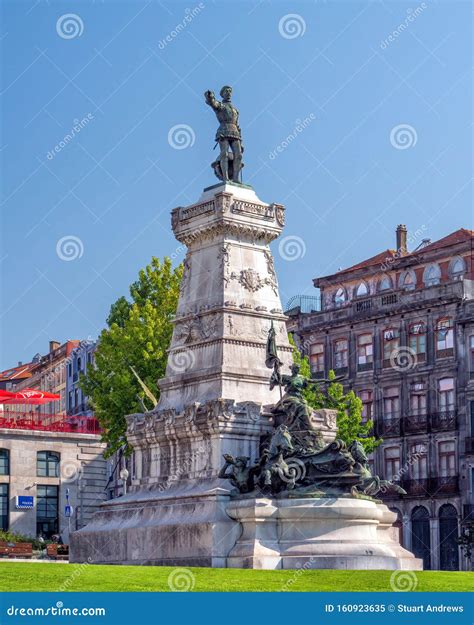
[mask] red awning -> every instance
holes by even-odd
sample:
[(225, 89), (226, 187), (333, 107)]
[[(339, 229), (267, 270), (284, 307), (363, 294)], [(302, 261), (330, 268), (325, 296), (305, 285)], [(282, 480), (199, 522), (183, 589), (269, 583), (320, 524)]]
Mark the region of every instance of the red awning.
[(4, 390), (0, 390), (0, 404), (27, 404), (34, 405), (45, 404), (60, 399), (60, 395), (36, 390), (34, 389), (25, 389), (18, 392), (9, 392)]

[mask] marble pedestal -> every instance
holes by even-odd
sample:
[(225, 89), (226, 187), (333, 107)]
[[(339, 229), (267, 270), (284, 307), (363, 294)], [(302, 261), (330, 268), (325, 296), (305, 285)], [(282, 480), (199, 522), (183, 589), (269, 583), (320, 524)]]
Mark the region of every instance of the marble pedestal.
[[(277, 346), (284, 373), (288, 373), (292, 359), (270, 243), (281, 234), (284, 224), (284, 206), (262, 202), (250, 186), (224, 182), (204, 190), (199, 202), (172, 210), (171, 225), (176, 238), (186, 249), (183, 276), (165, 376), (159, 381), (160, 399), (154, 411), (127, 416), (127, 437), (134, 450), (132, 486), (127, 496), (103, 505), (90, 524), (71, 536), (71, 561), (142, 563), (182, 563), (220, 566), (235, 542), (240, 525), (226, 515), (224, 509), (229, 500), (230, 483), (218, 478), (224, 455), (247, 456), (253, 461), (258, 457), (261, 437), (273, 428), (266, 411), (279, 400), (279, 390), (269, 388), (270, 371), (265, 365), (266, 341), (271, 323), (275, 329)], [(317, 425), (330, 432), (333, 426), (322, 412)]]
[(228, 515), (242, 524), (242, 533), (227, 558), (227, 568), (280, 569), (338, 569), (361, 570), (385, 569), (422, 570), (422, 561), (399, 545), (397, 530), (392, 526), (397, 516), (384, 505), (371, 501), (351, 498), (319, 499), (256, 499), (234, 500), (227, 508)]

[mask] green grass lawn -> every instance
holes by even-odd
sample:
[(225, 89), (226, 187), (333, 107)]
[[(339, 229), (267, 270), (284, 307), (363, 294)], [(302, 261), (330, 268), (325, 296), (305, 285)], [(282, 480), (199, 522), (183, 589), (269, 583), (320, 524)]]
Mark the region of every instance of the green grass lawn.
[[(26, 563), (0, 563), (0, 588), (5, 591), (170, 591), (169, 583), (178, 587), (180, 582), (194, 591), (383, 591), (392, 591), (390, 583), (391, 571), (338, 571), (334, 570), (266, 571), (227, 569), (120, 566)], [(474, 577), (473, 573), (453, 572), (426, 572), (407, 573), (411, 580), (416, 579), (416, 591), (465, 591), (474, 589)]]

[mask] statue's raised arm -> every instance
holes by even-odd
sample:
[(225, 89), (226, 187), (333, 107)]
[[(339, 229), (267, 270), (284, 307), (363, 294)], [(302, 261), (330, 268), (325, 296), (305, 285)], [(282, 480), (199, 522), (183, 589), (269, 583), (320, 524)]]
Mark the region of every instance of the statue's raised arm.
[(214, 91), (208, 90), (204, 93), (206, 104), (207, 104), (212, 108), (215, 110), (219, 110), (220, 106), (221, 108), (221, 104), (215, 97)]

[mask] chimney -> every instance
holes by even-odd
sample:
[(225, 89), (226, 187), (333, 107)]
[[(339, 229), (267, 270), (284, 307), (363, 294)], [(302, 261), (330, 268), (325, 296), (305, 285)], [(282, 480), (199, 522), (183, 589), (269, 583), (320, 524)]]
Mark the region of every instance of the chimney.
[(22, 366), (23, 362), (22, 364), (22, 361), (18, 361), (18, 366)]
[(60, 347), (60, 342), (53, 340), (49, 342), (49, 351), (50, 353), (54, 351), (58, 348)]
[(408, 253), (407, 246), (407, 229), (405, 225), (401, 224), (397, 226), (396, 233), (396, 249), (398, 253), (402, 256), (406, 255)]

